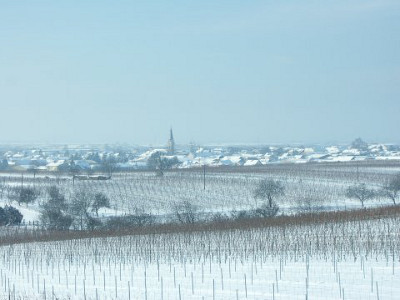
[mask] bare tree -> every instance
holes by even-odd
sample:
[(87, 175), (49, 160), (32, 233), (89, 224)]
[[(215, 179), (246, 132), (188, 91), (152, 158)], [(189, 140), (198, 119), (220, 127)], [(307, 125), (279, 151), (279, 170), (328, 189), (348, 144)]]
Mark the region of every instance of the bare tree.
[(284, 193), (285, 189), (283, 185), (280, 181), (271, 179), (264, 179), (259, 182), (259, 183), (255, 191), (254, 192), (254, 198), (259, 198), (264, 200), (267, 199), (268, 201), (268, 206), (273, 209), (274, 203), (274, 198), (284, 195)]
[(382, 190), (382, 195), (392, 200), (393, 204), (396, 205), (396, 201), (399, 195), (400, 191), (400, 173), (398, 173), (386, 184)]
[(376, 194), (374, 190), (370, 189), (368, 189), (365, 183), (361, 183), (363, 184), (360, 184), (348, 187), (346, 191), (346, 196), (347, 198), (351, 198), (358, 199), (361, 203), (362, 207), (364, 207), (364, 202), (371, 199), (375, 197)]
[(100, 192), (99, 192), (94, 195), (93, 203), (92, 201), (91, 208), (92, 212), (95, 212), (97, 217), (98, 217), (98, 212), (100, 208), (104, 207), (109, 208), (110, 206), (109, 200), (107, 196), (104, 194)]
[(106, 155), (108, 156), (104, 156), (102, 162), (101, 160), (101, 165), (104, 172), (106, 172), (109, 177), (111, 178), (113, 174), (117, 169), (117, 161), (115, 157), (111, 155)]
[(65, 196), (61, 192), (57, 186), (52, 186), (47, 190), (49, 198), (47, 202), (41, 207), (41, 221), (48, 229), (67, 230), (71, 226), (73, 219), (66, 211), (67, 207)]
[(306, 194), (298, 197), (297, 199), (299, 211), (304, 212), (312, 212), (310, 211), (321, 209), (320, 204), (321, 206), (321, 199), (315, 195), (310, 194)]
[(91, 208), (92, 202), (92, 195), (89, 193), (83, 190), (79, 190), (74, 193), (71, 206), (70, 209), (71, 214), (78, 218), (80, 222), (80, 226), (82, 230), (84, 226), (83, 227), (84, 222), (86, 222), (91, 219), (89, 213), (89, 209)]
[(179, 164), (179, 160), (175, 156), (171, 158), (167, 157), (165, 157), (163, 153), (159, 151), (155, 151), (149, 158), (147, 164), (148, 168), (155, 171), (157, 176), (163, 176), (165, 171)]
[(50, 208), (64, 210), (68, 207), (67, 206), (66, 200), (64, 194), (62, 194), (60, 190), (57, 186), (53, 185), (54, 186), (50, 186), (47, 191), (48, 193), (49, 198), (47, 203), (46, 204), (46, 205), (52, 207)]
[(20, 206), (22, 202), (28, 204), (33, 202), (37, 199), (38, 195), (39, 195), (37, 190), (31, 187), (18, 187), (15, 192), (17, 193), (16, 198), (17, 201)]

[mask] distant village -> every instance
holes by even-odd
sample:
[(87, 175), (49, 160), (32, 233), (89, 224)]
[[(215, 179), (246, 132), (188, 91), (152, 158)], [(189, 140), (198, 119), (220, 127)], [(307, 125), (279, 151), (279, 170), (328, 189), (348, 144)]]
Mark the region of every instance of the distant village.
[(400, 160), (400, 145), (368, 144), (359, 138), (353, 141), (351, 145), (275, 146), (199, 146), (194, 144), (186, 145), (176, 145), (171, 128), (168, 141), (164, 147), (151, 147), (118, 145), (110, 146), (105, 145), (99, 146), (70, 145), (66, 146), (37, 146), (33, 147), (25, 146), (0, 146), (0, 171), (62, 172), (68, 172), (92, 174), (98, 172), (141, 170), (152, 169), (157, 166), (153, 163), (161, 159), (171, 162), (168, 166), (172, 168), (193, 168), (205, 166), (215, 167), (222, 166), (228, 167), (251, 166), (258, 166), (281, 163), (311, 163), (330, 162), (334, 163), (369, 160)]

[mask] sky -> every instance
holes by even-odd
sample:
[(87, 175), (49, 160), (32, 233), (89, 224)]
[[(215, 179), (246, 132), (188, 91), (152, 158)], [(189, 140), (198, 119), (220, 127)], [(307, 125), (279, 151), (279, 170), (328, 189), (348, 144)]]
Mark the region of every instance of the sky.
[(369, 142), (400, 143), (400, 4), (399, 0), (359, 1), (293, 1), (191, 0), (145, 1), (136, 0), (90, 1), (86, 0), (48, 1), (0, 0), (0, 143), (82, 143), (86, 144), (119, 143), (150, 145), (166, 144), (172, 126), (177, 143), (255, 143), (260, 144), (321, 143), (344, 143), (360, 137)]

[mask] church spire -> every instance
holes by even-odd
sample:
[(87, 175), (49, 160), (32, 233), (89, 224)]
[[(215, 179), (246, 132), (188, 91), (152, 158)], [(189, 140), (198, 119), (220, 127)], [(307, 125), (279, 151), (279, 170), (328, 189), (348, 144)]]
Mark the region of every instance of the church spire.
[(173, 135), (173, 131), (171, 127), (170, 129), (170, 137), (168, 141), (168, 154), (173, 155), (175, 152), (175, 143)]

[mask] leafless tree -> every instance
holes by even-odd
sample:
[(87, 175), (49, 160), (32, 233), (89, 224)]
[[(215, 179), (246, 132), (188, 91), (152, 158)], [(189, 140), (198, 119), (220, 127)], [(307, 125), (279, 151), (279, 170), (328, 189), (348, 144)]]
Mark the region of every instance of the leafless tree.
[(52, 186), (48, 188), (48, 194), (49, 198), (47, 202), (41, 207), (41, 221), (48, 229), (67, 230), (71, 226), (73, 219), (66, 211), (67, 207), (65, 196), (61, 192), (57, 186)]
[(115, 157), (111, 155), (108, 155), (102, 158), (104, 159), (101, 162), (101, 164), (103, 171), (107, 173), (107, 175), (111, 178), (113, 174), (117, 169), (117, 161)]
[(358, 199), (361, 203), (362, 207), (364, 207), (364, 202), (371, 199), (375, 197), (376, 194), (374, 190), (367, 188), (366, 183), (361, 183), (363, 184), (360, 184), (348, 187), (346, 191), (346, 196), (347, 198), (351, 198)]
[(93, 200), (91, 206), (91, 210), (96, 213), (97, 218), (98, 216), (98, 212), (100, 208), (105, 207), (109, 208), (110, 206), (109, 200), (107, 196), (103, 193), (99, 192), (94, 195)]
[(22, 202), (27, 204), (31, 203), (35, 201), (39, 195), (39, 192), (35, 189), (31, 187), (19, 187), (14, 190), (14, 193), (16, 193), (10, 197), (15, 198), (17, 201), (20, 206)]
[(399, 195), (400, 191), (400, 173), (398, 173), (386, 184), (382, 190), (382, 195), (392, 200), (393, 204), (396, 205), (396, 201)]
[(149, 158), (147, 164), (148, 168), (155, 171), (157, 176), (163, 176), (165, 171), (179, 164), (179, 160), (175, 157), (169, 158), (170, 157), (165, 157), (162, 152), (158, 151), (152, 154)]
[(274, 205), (274, 198), (281, 196), (285, 195), (284, 194), (285, 189), (283, 185), (280, 181), (271, 179), (264, 179), (259, 182), (259, 183), (255, 191), (254, 192), (254, 198), (259, 198), (264, 200), (267, 199), (268, 201), (268, 205), (271, 209)]
[(79, 219), (81, 229), (83, 229), (83, 224), (87, 222), (90, 219), (89, 210), (91, 208), (93, 195), (83, 190), (79, 190), (74, 193), (72, 200), (72, 203), (70, 207), (70, 211), (72, 215)]

